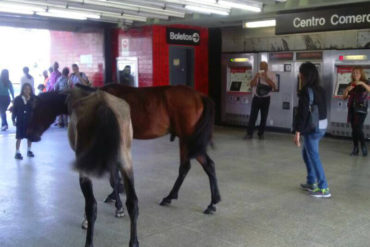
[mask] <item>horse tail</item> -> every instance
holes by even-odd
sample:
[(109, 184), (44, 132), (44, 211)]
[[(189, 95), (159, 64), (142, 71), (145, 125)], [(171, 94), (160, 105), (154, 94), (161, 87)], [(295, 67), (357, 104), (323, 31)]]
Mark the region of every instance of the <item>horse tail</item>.
[[(75, 163), (75, 168), (80, 171), (90, 174), (98, 176), (98, 177), (113, 170), (119, 160), (121, 137), (119, 124), (115, 114), (109, 106), (102, 104), (97, 109), (95, 119), (95, 127), (92, 132), (83, 132), (94, 136), (89, 147), (81, 147), (81, 152), (78, 152)], [(84, 137), (78, 136), (79, 139)]]
[(206, 96), (202, 96), (203, 107), (203, 111), (201, 116), (196, 125), (195, 130), (191, 137), (189, 138), (188, 143), (188, 150), (189, 158), (194, 158), (200, 155), (206, 154), (207, 148), (209, 144), (213, 145), (212, 139), (214, 122), (215, 112), (215, 105), (212, 99)]

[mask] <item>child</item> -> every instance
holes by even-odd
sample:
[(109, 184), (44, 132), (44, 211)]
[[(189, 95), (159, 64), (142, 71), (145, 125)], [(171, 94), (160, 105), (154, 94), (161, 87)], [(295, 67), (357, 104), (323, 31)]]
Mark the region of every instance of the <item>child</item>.
[[(19, 150), (22, 139), (26, 138), (26, 132), (28, 123), (32, 108), (32, 101), (34, 96), (31, 84), (27, 83), (24, 83), (21, 89), (21, 94), (14, 99), (13, 109), (12, 116), (13, 123), (16, 127), (16, 150), (15, 159), (22, 160), (23, 158)], [(31, 141), (27, 140), (28, 147), (27, 156), (30, 157), (35, 157), (31, 149)]]

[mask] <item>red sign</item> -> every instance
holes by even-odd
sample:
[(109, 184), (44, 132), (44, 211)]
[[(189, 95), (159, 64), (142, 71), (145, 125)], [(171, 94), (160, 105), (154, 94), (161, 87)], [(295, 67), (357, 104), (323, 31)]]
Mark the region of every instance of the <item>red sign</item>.
[(276, 61), (283, 60), (287, 61), (285, 60), (293, 60), (293, 53), (291, 52), (283, 52), (279, 53), (269, 53), (269, 60)]
[(245, 73), (245, 71), (252, 69), (249, 67), (230, 67), (230, 72), (233, 73)]

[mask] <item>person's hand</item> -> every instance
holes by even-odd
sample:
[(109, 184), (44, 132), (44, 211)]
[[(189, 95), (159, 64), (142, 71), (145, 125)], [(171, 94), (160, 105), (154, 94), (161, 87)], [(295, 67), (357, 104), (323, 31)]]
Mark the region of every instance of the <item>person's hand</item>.
[(358, 81), (356, 85), (360, 86), (365, 87), (366, 84), (362, 81)]
[(294, 140), (293, 140), (297, 147), (300, 147), (301, 146), (300, 139), (300, 132), (296, 132), (294, 138)]

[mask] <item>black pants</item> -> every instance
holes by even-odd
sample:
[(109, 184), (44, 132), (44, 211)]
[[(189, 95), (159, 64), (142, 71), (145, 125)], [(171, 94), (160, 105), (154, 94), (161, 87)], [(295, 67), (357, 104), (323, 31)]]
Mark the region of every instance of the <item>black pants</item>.
[(269, 108), (270, 102), (270, 97), (258, 97), (254, 96), (252, 102), (250, 117), (249, 122), (247, 129), (247, 134), (249, 135), (253, 135), (253, 133), (255, 126), (255, 125), (258, 115), (259, 110), (261, 113), (261, 121), (259, 126), (258, 135), (260, 136), (264, 134)]
[(352, 135), (352, 136), (354, 147), (358, 147), (359, 141), (362, 147), (363, 146), (365, 145), (365, 138), (363, 130), (364, 121), (365, 121), (367, 114), (362, 114), (352, 113), (351, 119)]
[(10, 103), (10, 97), (8, 96), (2, 96), (1, 94), (0, 99), (0, 113), (2, 122), (2, 126), (8, 126), (7, 120), (6, 117), (6, 111)]

